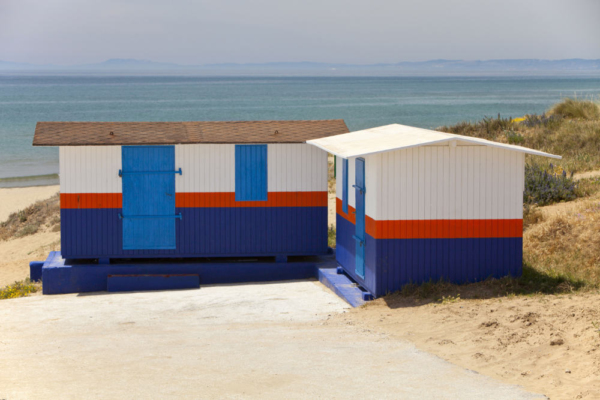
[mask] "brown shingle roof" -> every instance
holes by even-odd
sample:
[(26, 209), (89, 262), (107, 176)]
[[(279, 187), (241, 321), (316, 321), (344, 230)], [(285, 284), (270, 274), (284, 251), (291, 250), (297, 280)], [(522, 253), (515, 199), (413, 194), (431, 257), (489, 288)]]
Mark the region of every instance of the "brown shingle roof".
[(341, 120), (293, 121), (243, 121), (221, 122), (37, 122), (33, 143), (34, 146), (72, 146), (95, 145), (153, 145), (197, 143), (301, 143), (307, 140), (330, 136), (349, 132), (345, 122)]

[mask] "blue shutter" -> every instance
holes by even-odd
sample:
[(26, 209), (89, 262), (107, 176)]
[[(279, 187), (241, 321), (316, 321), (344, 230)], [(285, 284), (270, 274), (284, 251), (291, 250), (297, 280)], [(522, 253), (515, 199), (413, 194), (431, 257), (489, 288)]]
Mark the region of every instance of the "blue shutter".
[(235, 150), (235, 197), (236, 201), (266, 201), (268, 198), (267, 185), (267, 145), (236, 145)]
[(348, 159), (343, 159), (342, 184), (342, 208), (344, 213), (348, 213)]

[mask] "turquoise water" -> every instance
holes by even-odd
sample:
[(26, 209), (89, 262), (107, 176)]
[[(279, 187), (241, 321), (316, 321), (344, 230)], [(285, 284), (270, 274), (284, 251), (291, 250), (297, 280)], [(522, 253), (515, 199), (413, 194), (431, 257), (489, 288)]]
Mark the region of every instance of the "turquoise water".
[(54, 148), (35, 148), (31, 146), (36, 121), (163, 121), (218, 120), (307, 119), (344, 119), (351, 130), (396, 123), (431, 128), (464, 120), (478, 120), (485, 116), (498, 115), (518, 117), (528, 113), (541, 113), (563, 97), (576, 95), (585, 98), (600, 98), (600, 78), (498, 77), (284, 77), (212, 77), (160, 76), (0, 76), (0, 186), (29, 185), (54, 179), (48, 176), (37, 179), (7, 181), (3, 178), (54, 174), (58, 172), (58, 151)]

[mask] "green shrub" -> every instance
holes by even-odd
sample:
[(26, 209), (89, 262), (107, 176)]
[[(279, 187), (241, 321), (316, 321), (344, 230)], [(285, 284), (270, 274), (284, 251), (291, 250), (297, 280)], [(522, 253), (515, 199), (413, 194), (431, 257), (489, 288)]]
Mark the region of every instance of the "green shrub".
[(523, 143), (525, 139), (524, 138), (520, 133), (510, 130), (509, 131), (505, 131), (505, 135), (507, 140), (509, 144), (513, 144), (517, 145)]
[(578, 186), (571, 176), (568, 176), (565, 170), (555, 171), (554, 165), (550, 164), (550, 171), (545, 170), (541, 165), (533, 163), (527, 163), (525, 166), (525, 180), (524, 203), (531, 204), (536, 204), (540, 206), (548, 205), (556, 202), (574, 200), (577, 196), (576, 190)]
[(498, 114), (497, 118), (489, 117), (484, 117), (481, 123), (482, 126), (488, 134), (492, 134), (504, 131), (512, 128), (513, 124), (511, 117), (507, 118), (502, 118), (500, 114)]
[(554, 130), (559, 127), (563, 120), (563, 117), (559, 115), (552, 115), (548, 116), (545, 114), (538, 115), (536, 114), (527, 114), (524, 119), (520, 124), (530, 128), (542, 127)]

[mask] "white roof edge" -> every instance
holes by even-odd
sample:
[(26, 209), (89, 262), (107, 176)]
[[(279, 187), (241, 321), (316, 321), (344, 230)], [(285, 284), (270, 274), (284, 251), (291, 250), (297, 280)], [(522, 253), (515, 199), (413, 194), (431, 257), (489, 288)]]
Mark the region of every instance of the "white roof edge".
[[(318, 143), (321, 139), (312, 139), (305, 142), (341, 158), (350, 158), (363, 156), (410, 148), (439, 144), (457, 140), (474, 144), (500, 148), (537, 156), (541, 156), (556, 159), (562, 159), (562, 156), (552, 154), (520, 146), (496, 142), (484, 139), (442, 132), (437, 132), (448, 136), (442, 139), (408, 145), (394, 146), (388, 148), (369, 151), (349, 152), (342, 153), (334, 150), (325, 145)], [(349, 134), (341, 134), (335, 136), (344, 136)], [(334, 136), (325, 139), (332, 139)]]
[(332, 151), (314, 142), (315, 139), (310, 139), (312, 140), (307, 140), (306, 143), (316, 147), (327, 152), (332, 154), (336, 156), (344, 158), (342, 155)]
[(363, 156), (367, 155), (376, 154), (392, 151), (403, 149), (418, 147), (426, 145), (437, 144), (452, 141), (457, 139), (456, 138), (448, 138), (427, 142), (429, 143), (423, 144), (418, 144), (403, 146), (396, 147), (382, 150), (372, 151), (368, 152), (354, 153), (346, 155), (339, 154), (319, 144), (313, 142), (314, 140), (318, 140), (320, 139), (315, 139), (307, 141), (306, 143), (310, 144), (330, 153), (343, 158), (350, 158)]
[(459, 140), (486, 145), (492, 147), (502, 148), (516, 151), (521, 152), (532, 155), (541, 156), (557, 159), (562, 159), (562, 156), (552, 154), (520, 146), (502, 143), (491, 141), (486, 139), (474, 138), (466, 136), (458, 135), (454, 135), (458, 141)]

